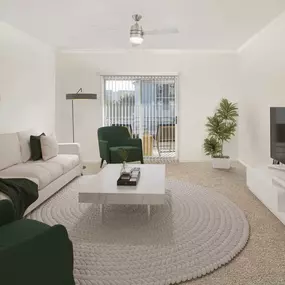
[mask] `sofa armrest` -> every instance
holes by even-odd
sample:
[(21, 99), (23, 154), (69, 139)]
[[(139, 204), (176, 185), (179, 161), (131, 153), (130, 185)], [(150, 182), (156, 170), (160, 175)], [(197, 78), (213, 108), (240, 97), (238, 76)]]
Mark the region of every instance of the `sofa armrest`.
[(58, 143), (59, 149), (59, 154), (76, 154), (80, 156), (80, 144), (76, 143)]
[[(60, 285), (64, 284), (69, 285), (74, 285), (73, 270), (73, 253), (72, 244), (68, 237), (66, 230), (63, 226), (59, 225), (49, 227), (36, 221), (22, 220), (3, 227), (9, 227), (4, 229), (5, 234), (1, 236), (0, 259), (0, 269), (1, 283), (15, 285), (19, 284), (42, 285)], [(11, 235), (11, 238), (6, 246), (7, 241), (4, 240)], [(13, 227), (18, 237), (13, 236)]]
[(129, 138), (130, 139), (126, 140), (126, 143), (130, 146), (134, 146), (140, 148), (142, 151), (142, 140), (138, 138), (139, 139)]
[(140, 148), (142, 151), (142, 140), (138, 138), (139, 139), (127, 138), (129, 139), (125, 139), (119, 140), (117, 142), (117, 146), (132, 146)]

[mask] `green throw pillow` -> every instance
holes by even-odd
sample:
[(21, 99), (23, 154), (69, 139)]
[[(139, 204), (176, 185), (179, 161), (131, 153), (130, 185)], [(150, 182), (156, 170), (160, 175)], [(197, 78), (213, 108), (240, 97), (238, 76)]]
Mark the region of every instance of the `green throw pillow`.
[(41, 136), (45, 136), (45, 135), (43, 132), (41, 135), (37, 136), (30, 135), (30, 139), (31, 157), (34, 161), (42, 159), (42, 153), (40, 139)]

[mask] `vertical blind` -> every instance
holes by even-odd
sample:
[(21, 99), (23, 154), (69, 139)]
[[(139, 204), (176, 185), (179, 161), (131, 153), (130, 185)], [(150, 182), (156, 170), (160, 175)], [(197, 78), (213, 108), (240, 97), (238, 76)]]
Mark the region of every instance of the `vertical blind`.
[(176, 94), (177, 76), (104, 76), (104, 126), (119, 125), (124, 126), (128, 128), (132, 137), (138, 137), (143, 139), (144, 157), (154, 158), (156, 157), (161, 158), (165, 157), (170, 158), (175, 158), (176, 152), (175, 145), (176, 111)]

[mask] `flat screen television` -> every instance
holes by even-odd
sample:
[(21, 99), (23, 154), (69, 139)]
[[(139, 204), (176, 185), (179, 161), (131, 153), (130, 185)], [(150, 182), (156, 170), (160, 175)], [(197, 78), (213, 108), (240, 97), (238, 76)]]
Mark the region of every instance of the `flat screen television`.
[(270, 110), (270, 147), (271, 157), (274, 161), (275, 163), (279, 163), (285, 164), (285, 107), (271, 107)]

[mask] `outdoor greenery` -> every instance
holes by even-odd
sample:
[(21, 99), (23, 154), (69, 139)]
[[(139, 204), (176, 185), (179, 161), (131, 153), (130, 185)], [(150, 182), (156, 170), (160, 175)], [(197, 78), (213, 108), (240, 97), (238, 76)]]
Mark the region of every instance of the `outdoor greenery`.
[(238, 109), (236, 103), (230, 103), (227, 99), (223, 98), (220, 103), (214, 115), (210, 117), (207, 117), (207, 121), (206, 125), (208, 133), (208, 137), (204, 141), (204, 146), (203, 144), (205, 154), (214, 157), (219, 157), (223, 158), (228, 157), (223, 155), (223, 148), (224, 142), (228, 142), (235, 134), (237, 125)]

